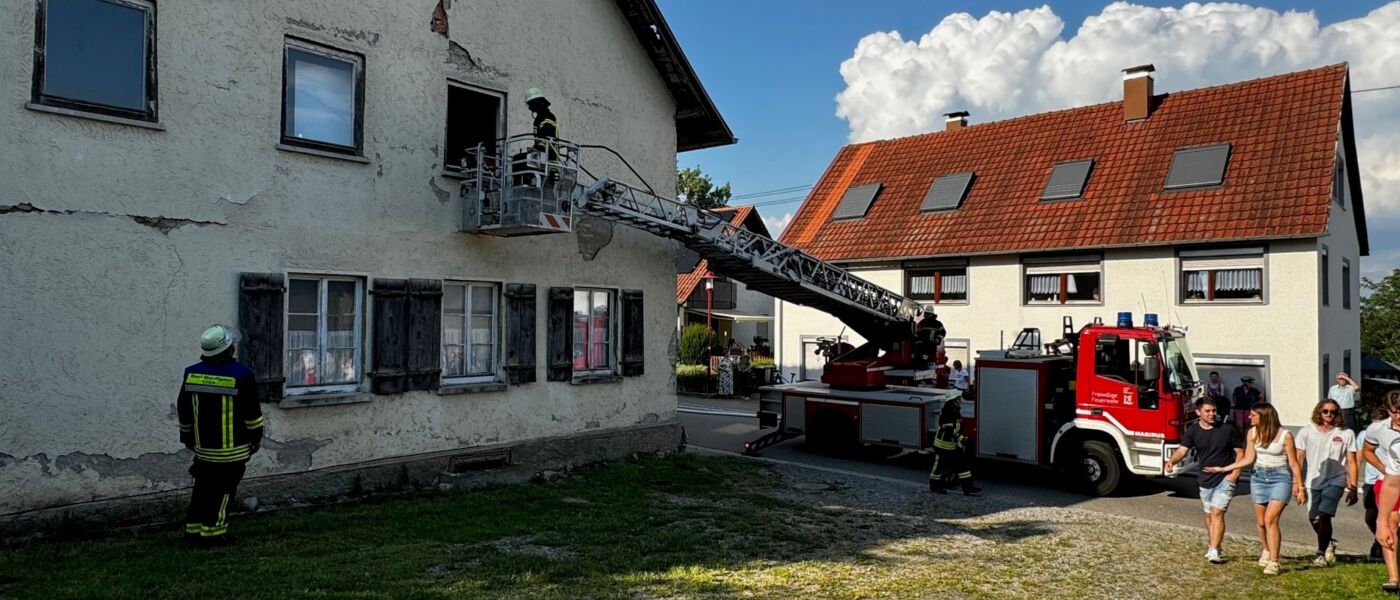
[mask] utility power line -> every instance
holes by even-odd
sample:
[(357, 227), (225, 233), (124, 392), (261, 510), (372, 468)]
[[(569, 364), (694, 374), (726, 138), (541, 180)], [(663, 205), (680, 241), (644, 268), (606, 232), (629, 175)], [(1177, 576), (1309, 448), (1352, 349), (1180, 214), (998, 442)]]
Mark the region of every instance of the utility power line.
[(1359, 93), (1388, 90), (1400, 89), (1400, 85), (1392, 85), (1390, 86), (1380, 87), (1357, 90), (1352, 91), (1353, 94)]

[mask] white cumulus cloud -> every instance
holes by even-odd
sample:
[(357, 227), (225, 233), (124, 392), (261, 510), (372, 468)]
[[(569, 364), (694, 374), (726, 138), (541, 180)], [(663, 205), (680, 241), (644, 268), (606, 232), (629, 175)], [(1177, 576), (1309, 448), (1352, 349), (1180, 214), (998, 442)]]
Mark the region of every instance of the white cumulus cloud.
[(787, 212), (779, 217), (774, 217), (766, 216), (762, 217), (766, 227), (767, 227), (772, 238), (776, 239), (780, 237), (783, 231), (791, 222), (794, 216), (794, 212)]
[[(1085, 20), (1071, 38), (1062, 36), (1067, 24), (1047, 6), (1011, 13), (993, 11), (980, 18), (966, 13), (951, 14), (916, 40), (905, 40), (898, 31), (878, 32), (865, 36), (839, 68), (847, 87), (836, 96), (838, 116), (848, 121), (851, 142), (911, 135), (943, 128), (943, 113), (968, 109), (975, 123), (1122, 98), (1121, 68), (1154, 63), (1157, 91), (1173, 91), (1238, 81), (1349, 61), (1353, 90), (1400, 84), (1400, 4), (1397, 0), (1359, 18), (1322, 27), (1311, 12), (1281, 11), (1235, 3), (1191, 3), (1178, 8), (1156, 8), (1116, 1)], [(1359, 160), (1375, 244), (1377, 221), (1400, 222), (1400, 90), (1355, 94), (1353, 101)]]

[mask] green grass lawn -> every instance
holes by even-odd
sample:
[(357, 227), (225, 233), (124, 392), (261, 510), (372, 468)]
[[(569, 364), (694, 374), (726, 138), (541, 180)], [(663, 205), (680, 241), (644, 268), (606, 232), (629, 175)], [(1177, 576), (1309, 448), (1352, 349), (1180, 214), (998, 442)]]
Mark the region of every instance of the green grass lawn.
[[(1375, 564), (1345, 564), (1328, 570), (1305, 569), (1300, 558), (1286, 564), (1284, 576), (1266, 579), (1244, 560), (1215, 568), (1200, 561), (1197, 536), (1191, 531), (1124, 524), (1107, 533), (1092, 514), (1069, 510), (1052, 522), (1029, 521), (1014, 512), (975, 515), (904, 487), (891, 500), (844, 496), (840, 491), (805, 495), (766, 466), (748, 461), (685, 455), (605, 464), (560, 481), (266, 515), (235, 515), (232, 526), (243, 541), (237, 547), (202, 551), (184, 549), (176, 532), (80, 541), (47, 541), (5, 550), (0, 557), (0, 598), (549, 598), (844, 597), (1223, 597), (1353, 597), (1374, 595), (1383, 571)], [(1116, 573), (1116, 561), (1138, 565), (1129, 573)], [(1108, 581), (1117, 591), (1103, 594)]]

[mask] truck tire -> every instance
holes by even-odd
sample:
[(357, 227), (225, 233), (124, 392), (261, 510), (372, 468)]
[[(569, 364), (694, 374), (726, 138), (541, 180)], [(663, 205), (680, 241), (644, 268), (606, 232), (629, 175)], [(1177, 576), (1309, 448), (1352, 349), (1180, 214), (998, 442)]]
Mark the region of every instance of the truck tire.
[(1091, 440), (1083, 443), (1079, 452), (1073, 463), (1066, 465), (1069, 471), (1074, 475), (1080, 489), (1084, 493), (1095, 496), (1105, 496), (1113, 492), (1121, 482), (1123, 467), (1116, 453), (1107, 442)]
[(816, 453), (832, 455), (847, 453), (855, 447), (856, 435), (854, 425), (846, 415), (840, 412), (832, 410), (823, 410), (814, 414), (807, 424), (805, 435), (805, 444), (808, 449)]

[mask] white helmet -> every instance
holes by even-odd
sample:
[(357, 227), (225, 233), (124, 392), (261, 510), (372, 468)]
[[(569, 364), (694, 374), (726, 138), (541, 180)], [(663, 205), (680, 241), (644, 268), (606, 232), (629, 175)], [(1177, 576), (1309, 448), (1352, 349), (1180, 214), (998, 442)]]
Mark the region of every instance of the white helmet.
[(533, 101), (537, 99), (546, 99), (544, 95), (540, 89), (536, 87), (532, 87), (528, 89), (525, 101), (528, 103)]
[(215, 325), (206, 329), (201, 336), (201, 355), (208, 357), (220, 354), (238, 341), (237, 334), (231, 329), (222, 325)]

